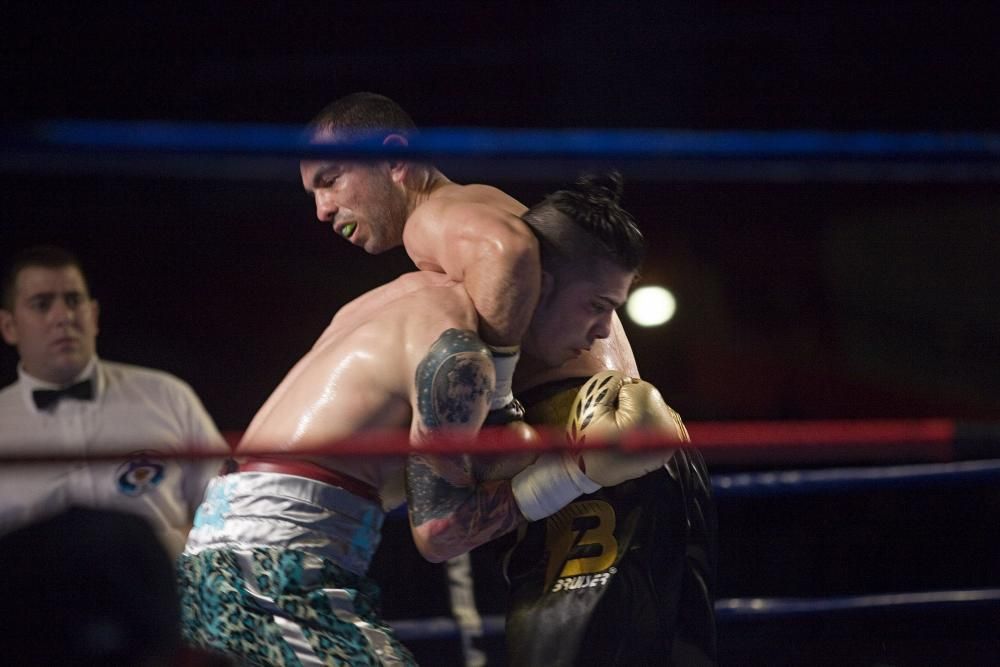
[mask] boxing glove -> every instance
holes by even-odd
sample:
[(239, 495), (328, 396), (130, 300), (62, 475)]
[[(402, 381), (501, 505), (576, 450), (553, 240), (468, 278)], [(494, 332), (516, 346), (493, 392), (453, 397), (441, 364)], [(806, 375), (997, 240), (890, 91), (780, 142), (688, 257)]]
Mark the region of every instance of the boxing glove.
[(489, 411), (479, 436), (477, 460), (483, 473), (479, 476), (483, 479), (509, 479), (516, 473), (535, 460), (540, 441), (537, 431), (524, 420), (525, 409), (518, 400), (512, 398), (507, 406)]
[[(624, 432), (635, 429), (656, 430), (665, 441), (681, 443), (690, 440), (679, 416), (664, 401), (658, 390), (650, 383), (612, 371), (595, 374), (580, 390), (571, 409), (567, 432), (570, 443), (582, 446), (588, 438), (601, 440), (606, 443), (616, 443)], [(578, 458), (580, 468), (589, 479), (602, 487), (615, 485), (640, 477), (665, 465), (673, 454), (674, 449), (659, 449), (654, 451), (628, 452), (611, 448), (607, 449), (583, 449)]]
[[(673, 454), (673, 450), (658, 450), (654, 452), (628, 453), (612, 449), (598, 450), (574, 450), (545, 454), (511, 479), (513, 495), (523, 515), (530, 520), (538, 520), (556, 512), (580, 495), (591, 493), (604, 486), (612, 486), (641, 476), (663, 466)], [(588, 437), (614, 443), (624, 431), (635, 428), (663, 430), (664, 440), (686, 443), (689, 439), (680, 418), (663, 400), (657, 389), (651, 383), (628, 377), (616, 371), (604, 371), (593, 376), (579, 391), (573, 404), (567, 426), (567, 437), (572, 445), (582, 445)]]

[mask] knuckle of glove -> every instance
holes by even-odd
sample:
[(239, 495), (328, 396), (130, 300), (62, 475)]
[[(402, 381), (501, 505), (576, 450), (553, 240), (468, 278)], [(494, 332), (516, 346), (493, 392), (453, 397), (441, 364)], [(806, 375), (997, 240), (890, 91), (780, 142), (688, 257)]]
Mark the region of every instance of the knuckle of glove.
[(667, 405), (659, 391), (654, 385), (644, 381), (640, 381), (636, 384), (625, 387), (621, 393), (617, 415), (619, 421), (625, 429), (635, 427), (660, 431), (668, 431), (679, 436), (684, 433), (678, 414)]
[[(624, 432), (639, 429), (651, 429), (673, 436), (672, 440), (683, 441), (685, 432), (678, 416), (665, 402), (656, 387), (650, 383), (627, 377), (620, 373), (609, 371), (596, 374), (582, 388), (575, 399), (567, 429), (571, 442), (581, 445), (587, 437), (612, 443), (618, 441)], [(671, 449), (643, 452), (625, 452), (614, 449), (584, 450), (579, 456), (582, 467), (588, 477), (602, 486), (612, 486), (639, 477), (664, 465), (674, 453)]]
[(572, 442), (581, 442), (588, 435), (604, 439), (616, 436), (620, 430), (615, 414), (622, 389), (631, 379), (616, 371), (604, 371), (594, 375), (580, 390), (574, 400), (567, 425), (567, 434)]

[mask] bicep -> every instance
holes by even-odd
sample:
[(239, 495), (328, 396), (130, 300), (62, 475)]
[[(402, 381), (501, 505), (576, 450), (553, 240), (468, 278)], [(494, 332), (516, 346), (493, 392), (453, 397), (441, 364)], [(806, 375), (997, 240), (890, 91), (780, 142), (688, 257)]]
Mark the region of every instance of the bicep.
[(509, 263), (512, 268), (526, 255), (537, 257), (537, 242), (528, 227), (518, 216), (494, 206), (480, 203), (440, 203), (422, 212), (408, 223), (404, 232), (404, 244), (411, 258), (421, 269), (442, 271), (455, 280), (464, 280), (467, 273), (482, 268), (484, 258), (488, 263)]

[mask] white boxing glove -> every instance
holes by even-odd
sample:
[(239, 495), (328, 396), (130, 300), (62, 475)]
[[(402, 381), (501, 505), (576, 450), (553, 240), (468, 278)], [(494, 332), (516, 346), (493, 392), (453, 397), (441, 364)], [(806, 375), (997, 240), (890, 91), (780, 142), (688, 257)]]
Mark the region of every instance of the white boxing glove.
[[(639, 453), (628, 453), (613, 449), (588, 450), (575, 454), (564, 452), (546, 454), (512, 478), (512, 488), (515, 499), (524, 516), (530, 520), (537, 520), (557, 512), (580, 495), (593, 492), (604, 486), (613, 486), (641, 476), (666, 465), (674, 451), (668, 449)], [(658, 390), (650, 383), (628, 377), (616, 371), (604, 371), (593, 376), (579, 391), (573, 404), (567, 426), (567, 437), (573, 445), (582, 444), (588, 436), (612, 443), (618, 440), (624, 431), (632, 429), (655, 429), (662, 432), (666, 441), (687, 442), (689, 438), (680, 418), (663, 400)]]

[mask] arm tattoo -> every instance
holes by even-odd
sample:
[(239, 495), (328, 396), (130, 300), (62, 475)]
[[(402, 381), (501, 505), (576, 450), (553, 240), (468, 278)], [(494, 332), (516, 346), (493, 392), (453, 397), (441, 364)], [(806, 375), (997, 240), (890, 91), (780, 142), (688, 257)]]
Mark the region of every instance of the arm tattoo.
[(451, 328), (442, 333), (432, 346), (416, 369), (417, 408), (421, 422), (427, 428), (455, 427), (478, 428), (485, 417), (492, 395), (495, 379), (490, 351), (474, 332)]
[[(406, 487), (411, 523), (414, 528), (423, 527), (432, 537), (436, 550), (462, 553), (513, 529), (523, 518), (514, 500), (509, 481), (482, 481), (470, 456), (411, 454), (406, 465)], [(418, 432), (432, 434), (437, 430), (473, 434), (477, 432), (488, 412), (494, 389), (495, 375), (491, 354), (474, 331), (447, 329), (434, 343), (416, 370)]]
[(414, 527), (431, 524), (432, 531), (451, 547), (459, 547), (461, 551), (466, 551), (511, 531), (525, 520), (513, 498), (509, 480), (478, 481), (473, 474), (469, 456), (410, 455), (407, 465), (406, 486), (411, 521)]

